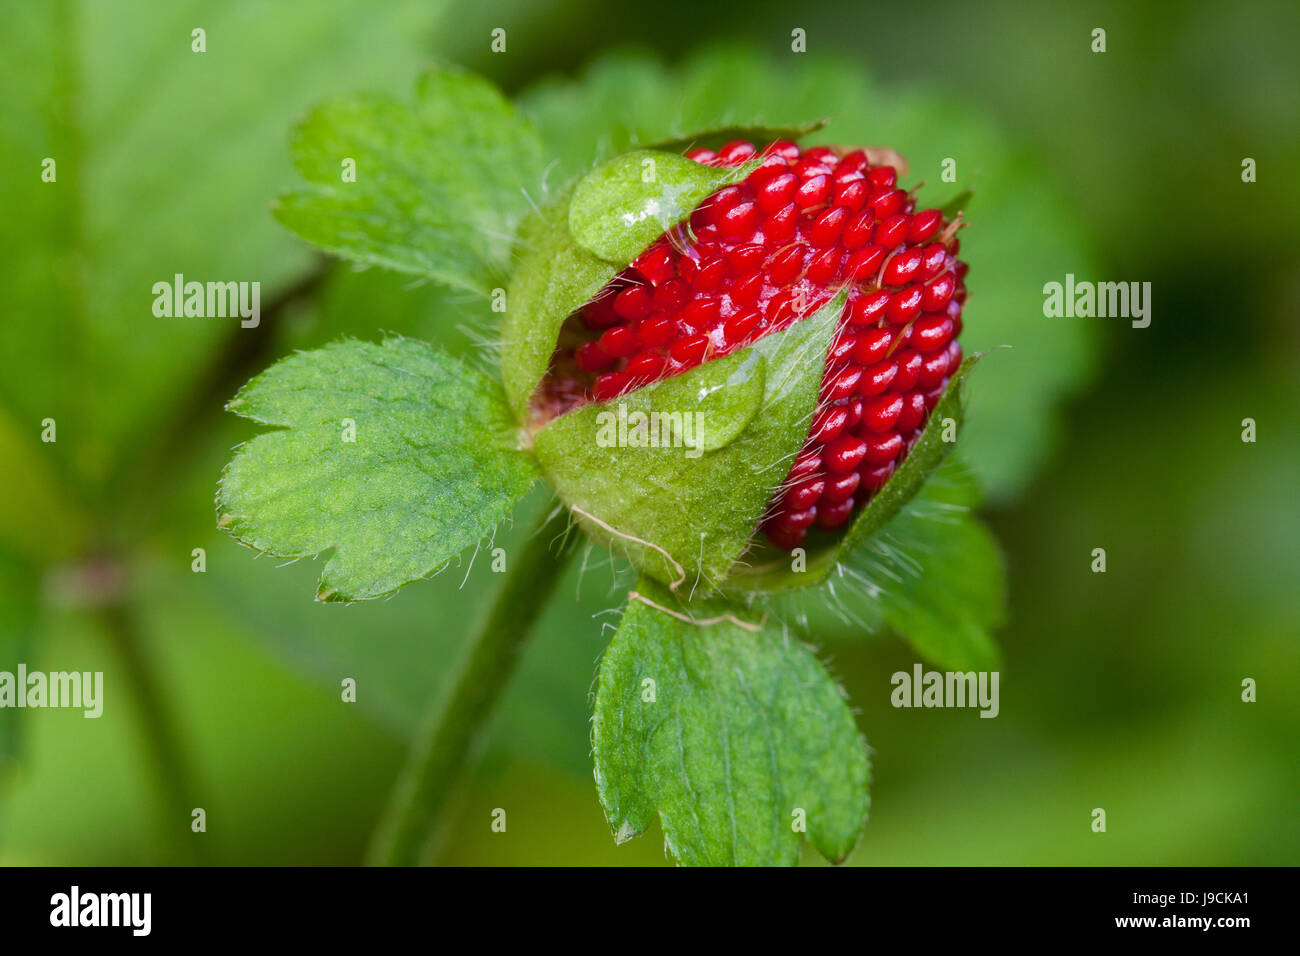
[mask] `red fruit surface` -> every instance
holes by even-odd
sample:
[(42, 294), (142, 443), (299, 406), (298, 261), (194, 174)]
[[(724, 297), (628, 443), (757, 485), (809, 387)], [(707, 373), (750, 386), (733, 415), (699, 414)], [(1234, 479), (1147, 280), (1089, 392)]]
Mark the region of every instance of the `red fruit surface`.
[[(847, 283), (850, 292), (824, 369), (820, 404), (803, 447), (761, 523), (768, 539), (780, 549), (800, 546), (812, 528), (841, 529), (901, 464), (962, 358), (959, 344), (967, 267), (956, 259), (958, 221), (949, 221), (936, 209), (917, 210), (912, 196), (898, 187), (896, 168), (871, 164), (866, 153), (776, 142), (761, 150), (765, 162), (742, 182), (716, 191), (681, 225), (655, 242), (579, 313), (554, 367), (564, 380), (552, 383), (552, 395), (572, 401), (605, 401), (749, 345), (819, 310)], [(714, 167), (739, 167), (759, 153), (751, 143), (735, 141), (719, 149), (687, 152), (690, 159)]]

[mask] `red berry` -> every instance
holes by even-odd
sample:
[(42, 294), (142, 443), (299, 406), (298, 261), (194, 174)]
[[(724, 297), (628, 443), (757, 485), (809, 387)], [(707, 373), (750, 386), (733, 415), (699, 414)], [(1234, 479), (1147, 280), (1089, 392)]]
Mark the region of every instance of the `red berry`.
[(837, 246), (832, 246), (815, 255), (809, 263), (804, 276), (810, 281), (819, 286), (828, 286), (839, 272), (844, 256), (843, 251)]
[(794, 235), (799, 224), (799, 210), (795, 203), (791, 202), (770, 217), (763, 226), (763, 230), (766, 241), (770, 244), (784, 242)]
[(736, 239), (748, 236), (752, 232), (759, 220), (759, 208), (755, 202), (745, 202), (736, 205), (727, 210), (720, 218), (717, 224), (720, 233), (724, 238)]
[(863, 333), (857, 337), (853, 354), (853, 360), (860, 365), (869, 366), (879, 362), (885, 358), (894, 339), (894, 335), (890, 330), (881, 328), (873, 328)]
[(839, 436), (848, 424), (849, 416), (849, 410), (844, 405), (828, 405), (815, 417), (810, 435), (810, 439), (824, 444)]
[(889, 166), (882, 166), (870, 171), (867, 176), (867, 181), (872, 190), (886, 190), (891, 189), (896, 185), (897, 177), (896, 169)]
[(774, 142), (768, 146), (765, 152), (771, 155), (778, 156), (787, 161), (793, 161), (799, 159), (801, 151), (796, 143), (786, 140), (780, 140)]
[(835, 401), (849, 397), (854, 394), (863, 375), (864, 370), (861, 366), (849, 365), (823, 379), (822, 388), (822, 396), (825, 401)]
[(818, 511), (817, 506), (813, 505), (799, 511), (786, 511), (781, 513), (777, 524), (783, 531), (802, 531), (811, 525), (817, 516)]
[(860, 296), (850, 304), (849, 320), (853, 325), (866, 326), (874, 325), (884, 318), (886, 308), (890, 299), (890, 292), (879, 290), (866, 295)]
[(818, 526), (824, 528), (833, 528), (841, 526), (847, 521), (853, 510), (853, 500), (849, 498), (833, 504), (825, 504), (818, 509), (817, 520)]
[(923, 257), (923, 251), (914, 247), (896, 254), (891, 258), (885, 268), (884, 275), (885, 284), (891, 286), (902, 286), (919, 277), (922, 265)]
[(912, 242), (922, 242), (934, 235), (942, 224), (943, 219), (941, 211), (936, 209), (929, 209), (916, 214), (913, 218), (909, 228), (908, 239)]
[(846, 267), (847, 276), (854, 281), (862, 282), (870, 279), (877, 271), (885, 256), (885, 249), (881, 246), (872, 244), (855, 250), (850, 254)]
[(896, 362), (886, 360), (867, 367), (859, 383), (858, 394), (865, 399), (883, 394), (890, 386), (897, 374), (898, 366)]
[(904, 401), (902, 396), (894, 392), (890, 392), (879, 396), (870, 400), (865, 403), (862, 421), (862, 427), (871, 432), (882, 432), (887, 431), (896, 425), (904, 407)]
[(737, 313), (726, 320), (723, 327), (725, 337), (728, 343), (737, 344), (747, 341), (762, 319), (759, 313), (751, 311), (743, 313)]
[(881, 488), (892, 474), (896, 467), (895, 462), (891, 461), (883, 465), (874, 465), (866, 466), (858, 471), (861, 479), (861, 487), (871, 491), (876, 491)]
[(944, 347), (951, 338), (953, 330), (952, 320), (942, 313), (926, 313), (912, 327), (909, 343), (920, 352), (931, 352)]
[(647, 349), (638, 353), (627, 362), (624, 372), (638, 381), (645, 382), (658, 378), (667, 363), (662, 353), (657, 350)]
[(681, 321), (686, 328), (698, 332), (712, 328), (720, 318), (721, 308), (719, 301), (714, 298), (702, 298), (694, 298), (681, 312)]
[(597, 372), (609, 367), (616, 360), (611, 356), (606, 354), (597, 341), (588, 341), (579, 346), (575, 353), (575, 361), (579, 368), (588, 372)]
[(632, 327), (628, 325), (621, 325), (606, 330), (601, 336), (599, 340), (600, 347), (606, 354), (615, 358), (625, 358), (631, 356), (637, 350), (637, 339)]
[(735, 168), (761, 155), (761, 164), (742, 181), (718, 190), (691, 213), (688, 224), (655, 241), (586, 306), (572, 325), (572, 361), (557, 361), (552, 375), (577, 377), (568, 393), (602, 402), (749, 345), (820, 309), (844, 283), (850, 294), (822, 371), (820, 398), (805, 441), (760, 525), (770, 543), (788, 549), (849, 523), (854, 512), (882, 488), (907, 455), (961, 360), (960, 335), (967, 266), (956, 258), (960, 245), (954, 238), (943, 239), (948, 223), (939, 209), (917, 209), (892, 166), (872, 166), (865, 150), (853, 150), (840, 157), (830, 147), (801, 148), (784, 140), (756, 150), (754, 143), (736, 140), (715, 151), (695, 148), (686, 156), (705, 165)]
[(732, 302), (738, 306), (751, 306), (757, 303), (762, 293), (764, 277), (758, 272), (737, 280), (731, 285), (729, 293)]
[(917, 428), (923, 420), (926, 410), (924, 396), (921, 392), (909, 392), (904, 398), (904, 406), (903, 411), (899, 418), (898, 427), (904, 430), (912, 430)]
[(881, 219), (879, 223), (874, 229), (873, 238), (877, 244), (888, 250), (895, 248), (904, 242), (908, 231), (909, 219), (906, 215), (893, 215)]
[(866, 203), (869, 194), (868, 187), (862, 179), (846, 182), (836, 190), (833, 201), (834, 206), (841, 207), (854, 211), (860, 210)]
[(922, 289), (915, 285), (910, 285), (890, 295), (886, 311), (886, 317), (889, 322), (895, 325), (903, 325), (913, 320), (920, 312), (923, 295)]
[(746, 141), (736, 140), (725, 145), (718, 151), (718, 160), (721, 165), (728, 166), (741, 165), (755, 154), (756, 150), (752, 144)]
[(952, 273), (948, 272), (939, 276), (925, 286), (923, 294), (922, 305), (923, 309), (928, 312), (937, 312), (943, 309), (947, 305), (953, 294), (956, 286), (956, 281)]
[(869, 160), (864, 150), (859, 149), (850, 152), (841, 158), (839, 166), (841, 170), (854, 171), (856, 172), (864, 170), (869, 167)]
[(857, 470), (829, 478), (823, 494), (823, 499), (833, 504), (850, 499), (859, 486), (861, 477)]
[(777, 251), (770, 257), (767, 264), (768, 279), (774, 286), (784, 286), (794, 281), (802, 273), (804, 254), (807, 248), (799, 244), (795, 244)]
[(816, 208), (826, 201), (831, 186), (829, 176), (822, 174), (805, 180), (797, 189), (795, 201), (801, 211), (806, 211)]
[(900, 393), (909, 391), (915, 386), (922, 360), (921, 354), (913, 350), (907, 349), (898, 351), (895, 358), (900, 369), (893, 384), (893, 390)]
[(727, 278), (727, 263), (723, 258), (701, 259), (690, 284), (693, 291), (699, 293), (710, 293), (720, 291), (725, 285)]
[[(892, 431), (882, 435), (873, 435), (863, 441), (863, 458), (872, 465), (880, 465), (896, 460), (903, 450), (903, 440), (898, 432)], [(902, 400), (898, 398), (900, 406)]]
[(933, 278), (943, 271), (948, 254), (945, 246), (941, 243), (933, 243), (923, 248), (921, 255), (921, 271), (923, 278), (928, 279)]
[(826, 446), (825, 467), (830, 474), (839, 474), (853, 470), (858, 466), (868, 451), (868, 443), (856, 435), (840, 436)]
[(815, 219), (808, 231), (809, 238), (813, 246), (819, 248), (824, 248), (836, 243), (840, 236), (850, 213), (843, 207), (837, 206), (827, 210)]
[(783, 173), (771, 179), (757, 191), (756, 202), (763, 213), (774, 214), (791, 202), (799, 185), (799, 178), (791, 173)]
[(825, 480), (820, 477), (808, 477), (789, 487), (783, 495), (783, 501), (786, 507), (797, 510), (801, 510), (812, 506), (820, 499), (825, 487)]
[(766, 252), (762, 245), (754, 244), (738, 246), (727, 253), (726, 260), (733, 276), (745, 276), (758, 273), (761, 268)]
[(874, 213), (868, 209), (854, 215), (845, 227), (842, 237), (842, 243), (846, 249), (856, 249), (868, 242), (871, 237), (875, 222)]
[(669, 316), (663, 314), (652, 316), (641, 323), (637, 330), (637, 338), (640, 345), (648, 347), (660, 347), (668, 345), (677, 336), (677, 322)]
[(765, 533), (770, 541), (778, 547), (787, 550), (792, 550), (802, 544), (806, 538), (806, 530), (789, 531), (768, 523), (764, 529)]
[(622, 372), (609, 372), (598, 377), (593, 386), (593, 393), (596, 400), (600, 402), (606, 402), (616, 397), (623, 392), (631, 382), (631, 377)]
[(788, 484), (803, 478), (809, 477), (819, 472), (822, 466), (822, 459), (815, 448), (805, 448), (796, 459), (795, 463), (791, 468), (786, 480)]
[(707, 336), (696, 334), (679, 339), (673, 343), (669, 350), (671, 358), (682, 365), (688, 367), (693, 367), (703, 361), (708, 350), (709, 340)]
[(903, 190), (893, 189), (887, 189), (873, 193), (869, 201), (869, 205), (877, 216), (881, 218), (888, 217), (902, 208), (907, 197)]

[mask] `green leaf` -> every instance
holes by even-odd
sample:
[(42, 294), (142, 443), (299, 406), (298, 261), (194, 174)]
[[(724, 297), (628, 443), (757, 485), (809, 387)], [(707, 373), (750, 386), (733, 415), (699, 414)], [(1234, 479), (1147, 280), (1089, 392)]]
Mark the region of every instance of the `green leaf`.
[(859, 580), (869, 592), (873, 584), (880, 589), (879, 596), (888, 628), (908, 642), (922, 657), (945, 669), (960, 671), (997, 669), (1001, 657), (992, 635), (1004, 622), (1005, 572), (1001, 553), (993, 534), (969, 513), (970, 501), (961, 503), (945, 500), (945, 483), (937, 483), (931, 492), (899, 515), (867, 546), (850, 557), (848, 563)]
[(847, 531), (835, 536), (810, 537), (807, 546), (806, 565), (795, 571), (789, 554), (761, 545), (751, 554), (746, 566), (738, 568), (726, 588), (734, 593), (768, 592), (809, 588), (820, 584), (844, 558), (878, 532), (914, 497), (953, 447), (953, 442), (944, 440), (946, 429), (958, 429), (963, 419), (963, 394), (966, 378), (979, 356), (972, 356), (963, 362), (930, 415), (920, 438), (903, 463), (854, 519)]
[(631, 597), (618, 631), (601, 661), (592, 732), (598, 793), (618, 843), (644, 832), (658, 812), (668, 848), (685, 865), (790, 865), (797, 862), (800, 838), (794, 826), (803, 819), (809, 841), (829, 860), (843, 861), (856, 844), (869, 810), (867, 749), (841, 690), (811, 653), (785, 632), (762, 626), (729, 605), (696, 600), (685, 606), (655, 583), (643, 579)]
[[(765, 508), (803, 442), (817, 400), (825, 356), (845, 299), (842, 292), (814, 315), (733, 354), (656, 383), (607, 404), (589, 403), (547, 424), (534, 437), (534, 449), (545, 474), (562, 499), (573, 508), (586, 532), (665, 584), (716, 587), (744, 551)], [(680, 446), (637, 447), (608, 440), (611, 422), (643, 413), (649, 423), (703, 421), (710, 442), (720, 446), (702, 453)]]
[[(18, 357), (0, 377), (0, 401), (17, 429), (52, 466), (63, 497), (77, 500), (86, 517), (108, 523), (122, 517), (121, 499), (103, 490), (111, 479), (170, 486), (171, 475), (135, 470), (228, 348), (238, 353), (260, 334), (234, 318), (158, 317), (151, 312), (153, 284), (182, 272), (187, 280), (260, 282), (262, 321), (274, 300), (312, 267), (313, 255), (267, 215), (267, 202), (292, 174), (285, 147), (285, 132), (312, 102), (357, 86), (384, 89), (406, 87), (423, 60), (444, 4), (425, 0), (397, 0), (380, 17), (366, 0), (229, 0), (218, 7), (200, 0), (175, 0), (164, 5), (64, 2), (5, 5), (6, 44), (20, 65), (0, 77), (0, 189), (6, 214), (0, 226), (0, 278), (10, 310), (31, 320), (0, 323), (0, 353)], [(57, 420), (58, 443), (42, 444), (36, 436), (45, 417)], [(191, 51), (191, 29), (207, 29), (207, 52)], [(55, 514), (41, 505), (41, 513), (62, 529), (74, 515)], [(42, 178), (45, 157), (57, 163), (53, 183)], [(23, 495), (0, 476), (4, 495)]]
[(507, 291), (507, 309), (502, 327), (501, 371), (506, 393), (517, 417), (524, 419), (529, 399), (548, 368), (562, 324), (569, 314), (594, 297), (618, 271), (616, 266), (593, 255), (574, 241), (569, 229), (569, 204), (572, 194), (570, 189), (523, 222), (519, 242), (520, 258)]
[(503, 519), (536, 476), (531, 460), (516, 448), (515, 431), (497, 386), (480, 373), (422, 343), (392, 338), (381, 345), (351, 341), (287, 358), (245, 386), (227, 407), (260, 423), (286, 427), (257, 437), (241, 448), (225, 471), (218, 496), (219, 524), (246, 545), (279, 557), (310, 557), (335, 548), (321, 574), (319, 600), (357, 600), (377, 597), (433, 573)]
[(740, 181), (757, 167), (757, 161), (732, 169), (720, 169), (702, 165), (675, 153), (641, 150), (623, 154), (597, 166), (577, 183), (569, 210), (569, 226), (576, 243), (605, 260), (625, 266), (664, 233), (687, 217), (702, 201), (719, 188)]
[[(532, 128), (515, 115), (514, 109), (488, 82), (469, 74), (439, 70), (423, 75), (412, 106), (383, 95), (353, 95), (319, 106), (297, 129), (293, 144), (294, 164), (306, 183), (282, 197), (276, 210), (277, 219), (304, 239), (345, 258), (425, 276), (454, 287), (487, 293), (506, 271), (515, 226), (527, 207), (526, 190), (534, 188), (540, 179), (540, 145)], [(342, 163), (355, 161), (355, 182), (344, 181)]]

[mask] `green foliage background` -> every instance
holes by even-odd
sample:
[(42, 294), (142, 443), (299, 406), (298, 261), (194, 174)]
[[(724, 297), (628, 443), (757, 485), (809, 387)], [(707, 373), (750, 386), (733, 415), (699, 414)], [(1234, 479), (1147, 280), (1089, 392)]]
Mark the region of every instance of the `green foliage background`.
[[(112, 639), (123, 621), (87, 600), (108, 568), (124, 573), (127, 615), (176, 712), (170, 723), (209, 821), (201, 845), (167, 809), (131, 701), (111, 696), (99, 721), (64, 710), (0, 716), (0, 863), (287, 862), (356, 863), (419, 715), (493, 579), (481, 555), (383, 602), (344, 608), (311, 603), (319, 565), (258, 560), (213, 528), (211, 495), (229, 449), (256, 430), (219, 409), (249, 375), (295, 349), (384, 329), (433, 340), (482, 365), (489, 332), (479, 301), (393, 275), (327, 266), (271, 219), (268, 201), (291, 183), (290, 126), (320, 100), (364, 88), (408, 97), (421, 63), (445, 59), (486, 75), (521, 100), (542, 127), (555, 186), (593, 157), (571, 147), (585, 128), (618, 137), (757, 101), (788, 123), (852, 75), (853, 95), (877, 111), (845, 114), (819, 137), (907, 145), (915, 167), (932, 169), (951, 144), (1034, 178), (1031, 191), (1004, 175), (977, 188), (964, 245), (974, 262), (968, 340), (983, 349), (1014, 329), (1020, 347), (981, 362), (972, 384), (971, 466), (993, 500), (985, 514), (1005, 553), (1010, 590), (1000, 716), (891, 708), (888, 677), (917, 659), (908, 646), (814, 607), (807, 613), (873, 747), (873, 819), (850, 863), (1296, 863), (1300, 661), (1296, 646), (1300, 455), (1297, 85), (1300, 12), (1289, 4), (898, 5), (664, 2), (641, 24), (597, 2), (434, 4), (425, 2), (135, 3), (3, 3), (0, 279), (10, 307), (0, 335), (0, 669), (19, 659), (48, 670), (104, 670), (110, 691), (127, 685)], [(592, 787), (588, 729), (590, 681), (628, 581), (599, 562), (573, 574), (533, 643), (493, 727), (486, 755), (458, 803), (439, 858), (450, 863), (664, 863), (656, 836), (614, 847)], [(155, 320), (148, 287), (177, 271), (193, 277), (259, 279), (277, 317), (253, 335), (210, 321)], [(1153, 282), (1153, 323), (1143, 331), (1112, 320), (1025, 320), (1065, 270), (1086, 278)], [(809, 68), (794, 80), (783, 73), (793, 26), (807, 30)], [(59, 189), (32, 188), (45, 155), (59, 157)], [(44, 416), (60, 422), (56, 447), (35, 440)], [(980, 277), (997, 273), (1002, 300), (980, 299)], [(359, 703), (338, 702), (341, 677), (357, 678)], [(1088, 572), (1091, 548), (1107, 548), (1108, 573)], [(696, 50), (726, 44), (702, 78)], [(207, 29), (208, 54), (188, 51), (192, 27)], [(1259, 161), (1259, 183), (1240, 182), (1242, 157)], [(507, 29), (508, 53), (489, 53), (492, 28)], [(207, 548), (207, 574), (189, 572), (192, 548)], [(1088, 51), (1095, 26), (1108, 29), (1108, 53)], [(1258, 703), (1240, 703), (1241, 678), (1258, 681)], [(492, 808), (508, 809), (508, 833), (490, 832)], [(1240, 442), (1242, 418), (1259, 421), (1259, 442)], [(1096, 806), (1110, 815), (1105, 836), (1088, 830)]]

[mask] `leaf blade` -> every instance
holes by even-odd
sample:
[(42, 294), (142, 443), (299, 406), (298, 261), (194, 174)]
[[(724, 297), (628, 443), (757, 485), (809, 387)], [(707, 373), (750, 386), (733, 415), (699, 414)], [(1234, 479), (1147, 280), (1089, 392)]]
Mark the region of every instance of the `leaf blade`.
[(251, 548), (283, 558), (313, 557), (333, 547), (334, 551), (322, 570), (318, 598), (322, 600), (360, 600), (378, 597), (437, 571), (459, 552), (485, 535), (506, 515), (536, 477), (532, 461), (514, 446), (514, 433), (504, 401), (492, 381), (429, 346), (407, 339), (390, 339), (381, 345), (352, 341), (289, 357), (247, 384), (228, 407), (257, 422), (283, 427), (254, 437), (238, 451), (223, 474), (218, 497), (219, 525)]
[(642, 579), (601, 665), (593, 726), (597, 787), (610, 824), (620, 843), (645, 830), (658, 813), (671, 851), (685, 865), (789, 865), (797, 862), (800, 837), (794, 825), (802, 810), (809, 840), (825, 857), (840, 862), (855, 846), (869, 809), (867, 749), (839, 688), (812, 654), (785, 634), (759, 627), (725, 603), (693, 601), (687, 609), (656, 583)]
[[(360, 94), (334, 100), (317, 107), (296, 129), (292, 146), (295, 168), (306, 182), (283, 195), (275, 208), (276, 218), (297, 235), (331, 253), (363, 263), (429, 277), (449, 286), (484, 293), (499, 282), (507, 266), (514, 228), (527, 207), (525, 189), (533, 187), (540, 174), (540, 142), (530, 126), (517, 117), (512, 106), (486, 81), (467, 73), (432, 69), (418, 81), (415, 101), (409, 105), (392, 97)], [(342, 163), (355, 162), (355, 181), (344, 181)]]

